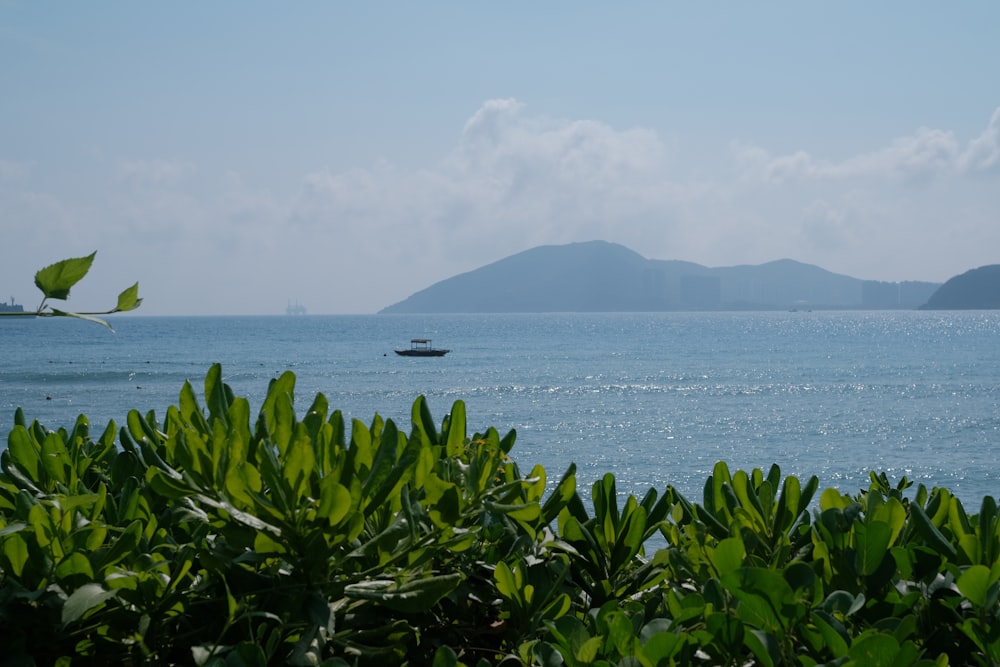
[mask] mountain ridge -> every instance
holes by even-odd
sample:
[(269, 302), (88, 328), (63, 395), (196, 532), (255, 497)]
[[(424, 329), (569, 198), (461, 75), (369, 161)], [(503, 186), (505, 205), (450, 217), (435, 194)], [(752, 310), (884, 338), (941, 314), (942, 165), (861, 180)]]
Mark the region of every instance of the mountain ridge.
[(622, 245), (605, 241), (591, 241), (557, 245), (540, 245), (433, 284), (378, 312), (382, 313), (569, 312), (600, 312), (825, 308), (916, 308), (924, 304), (942, 284), (916, 281), (897, 283), (861, 280), (787, 258), (756, 265), (708, 267), (690, 261), (649, 259)]
[(976, 268), (951, 278), (942, 285), (921, 308), (930, 310), (1000, 309), (1000, 263)]

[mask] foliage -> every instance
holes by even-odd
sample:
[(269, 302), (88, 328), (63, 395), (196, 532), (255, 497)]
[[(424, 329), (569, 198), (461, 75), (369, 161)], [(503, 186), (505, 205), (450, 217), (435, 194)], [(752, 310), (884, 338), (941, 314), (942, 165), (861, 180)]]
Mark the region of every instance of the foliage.
[(0, 316), (15, 317), (71, 317), (89, 320), (111, 329), (110, 325), (98, 316), (133, 310), (139, 307), (142, 301), (138, 294), (138, 282), (124, 290), (119, 294), (116, 306), (108, 310), (99, 312), (72, 312), (55, 308), (49, 304), (49, 299), (68, 300), (71, 290), (89, 271), (96, 255), (96, 251), (87, 256), (62, 260), (39, 270), (35, 275), (34, 282), (44, 296), (36, 311), (12, 312), (0, 312)]
[(369, 424), (347, 420), (319, 393), (300, 417), (295, 412), (295, 377), (289, 372), (272, 381), (256, 416), (246, 399), (233, 396), (217, 364), (208, 371), (201, 401), (188, 382), (163, 418), (131, 410), (120, 428), (113, 422), (98, 433), (82, 415), (71, 428), (48, 430), (18, 410), (0, 463), (0, 638), (10, 664), (385, 665), (889, 665), (1000, 664), (1000, 512), (990, 496), (972, 516), (948, 490), (919, 488), (872, 473), (870, 486), (854, 496), (782, 475), (779, 468), (731, 472), (719, 462), (706, 483), (701, 503), (693, 503), (672, 487), (639, 498), (619, 493), (610, 473), (593, 483), (588, 499), (578, 492), (575, 466), (551, 485), (540, 465), (524, 475), (510, 456), (516, 433), (468, 432), (464, 404), (459, 400), (438, 427), (421, 396), (414, 402), (408, 434), (376, 415)]

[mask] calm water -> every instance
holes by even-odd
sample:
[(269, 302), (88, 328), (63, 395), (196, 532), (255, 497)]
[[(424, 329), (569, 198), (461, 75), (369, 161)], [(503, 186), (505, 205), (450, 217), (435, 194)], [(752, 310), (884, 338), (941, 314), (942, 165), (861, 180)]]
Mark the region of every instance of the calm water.
[[(0, 433), (8, 434), (16, 406), (48, 427), (68, 426), (83, 412), (97, 428), (113, 418), (121, 425), (130, 407), (163, 415), (188, 378), (200, 395), (209, 364), (221, 361), (226, 381), (258, 410), (269, 379), (288, 369), (297, 373), (297, 407), (304, 411), (317, 391), (326, 394), (332, 407), (368, 424), (376, 412), (408, 429), (410, 408), (417, 394), (425, 394), (438, 424), (456, 399), (466, 401), (470, 431), (494, 427), (519, 433), (513, 454), (525, 471), (540, 462), (554, 481), (573, 460), (586, 486), (608, 470), (616, 474), (620, 489), (636, 493), (673, 483), (695, 501), (716, 460), (726, 460), (733, 469), (780, 465), (786, 474), (819, 474), (822, 485), (852, 492), (865, 485), (870, 469), (953, 490), (977, 511), (982, 495), (1000, 496), (1000, 311), (944, 313), (900, 312), (706, 313), (559, 315), (334, 316), (207, 318), (119, 317), (112, 320), (117, 333), (77, 320), (0, 321)], [(452, 353), (437, 359), (400, 358), (391, 352), (413, 337), (429, 337)]]

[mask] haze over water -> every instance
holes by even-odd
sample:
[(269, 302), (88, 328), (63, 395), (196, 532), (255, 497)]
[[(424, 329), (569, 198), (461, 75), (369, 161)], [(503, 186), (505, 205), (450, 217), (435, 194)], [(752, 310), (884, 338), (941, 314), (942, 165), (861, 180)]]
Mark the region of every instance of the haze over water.
[[(56, 320), (5, 321), (0, 328), (0, 432), (9, 433), (17, 406), (49, 428), (70, 427), (79, 413), (87, 414), (98, 433), (111, 418), (122, 425), (129, 409), (154, 410), (161, 419), (188, 378), (200, 397), (209, 365), (221, 361), (225, 380), (258, 411), (270, 379), (289, 369), (297, 375), (296, 408), (300, 418), (318, 391), (327, 395), (331, 407), (368, 424), (376, 412), (408, 431), (412, 401), (423, 393), (438, 424), (457, 399), (466, 402), (470, 433), (490, 427), (518, 432), (513, 454), (524, 472), (540, 462), (554, 482), (574, 460), (584, 492), (605, 472), (614, 472), (620, 490), (638, 493), (672, 484), (695, 501), (716, 460), (725, 460), (733, 470), (780, 464), (785, 474), (820, 476), (820, 483), (852, 494), (867, 484), (869, 470), (885, 471), (893, 481), (904, 475), (929, 487), (946, 485), (975, 512), (983, 495), (997, 495), (1000, 484), (1000, 312), (849, 312), (660, 313), (628, 314), (239, 317), (121, 317), (112, 320), (116, 334), (85, 322)], [(392, 348), (407, 347), (410, 337), (427, 337), (453, 352), (435, 360), (397, 357)]]
[(308, 305), (311, 313), (364, 314), (403, 300), (413, 291), (531, 248), (600, 239), (634, 248), (650, 259), (678, 259), (715, 267), (763, 263), (788, 258), (866, 280), (941, 282), (970, 269), (999, 261), (1000, 96), (998, 90), (1000, 3), (990, 0), (955, 3), (887, 1), (728, 3), (723, 10), (711, 3), (379, 3), (303, 2), (65, 3), (0, 1), (0, 208), (7, 251), (0, 266), (0, 297), (34, 302), (33, 272), (52, 262), (100, 251), (95, 269), (74, 294), (75, 304), (96, 304), (138, 280), (142, 287), (143, 316), (246, 315), (274, 312), (290, 297)]

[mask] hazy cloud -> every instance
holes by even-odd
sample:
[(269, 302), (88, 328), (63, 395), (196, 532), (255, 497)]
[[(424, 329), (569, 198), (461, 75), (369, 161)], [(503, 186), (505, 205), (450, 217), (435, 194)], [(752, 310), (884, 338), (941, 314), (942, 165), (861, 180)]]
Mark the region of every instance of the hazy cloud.
[[(913, 267), (941, 265), (940, 247), (957, 248), (968, 256), (983, 239), (998, 199), (962, 182), (962, 173), (994, 164), (996, 115), (986, 131), (963, 148), (951, 131), (923, 128), (841, 162), (816, 158), (804, 150), (774, 156), (763, 147), (737, 146), (732, 151), (740, 170), (726, 168), (724, 155), (717, 156), (718, 169), (711, 180), (677, 169), (685, 156), (671, 156), (658, 133), (646, 128), (619, 129), (594, 120), (553, 118), (529, 113), (528, 106), (510, 98), (486, 101), (465, 123), (460, 139), (442, 162), (408, 169), (386, 160), (345, 170), (322, 170), (309, 173), (287, 205), (273, 198), (255, 200), (249, 190), (233, 189), (221, 215), (228, 227), (235, 226), (240, 202), (263, 221), (277, 220), (264, 235), (270, 257), (292, 264), (308, 284), (309, 267), (320, 267), (336, 309), (354, 312), (376, 310), (440, 280), (533, 246), (601, 238), (620, 242), (652, 258), (682, 258), (713, 265), (756, 263), (788, 256), (867, 279), (943, 279), (968, 266), (944, 267), (935, 276), (917, 272)], [(176, 172), (153, 164), (148, 169), (165, 180)]]
[(161, 159), (145, 160), (123, 159), (119, 161), (119, 171), (127, 181), (133, 184), (149, 186), (158, 186), (176, 182), (185, 174), (194, 171), (194, 165)]
[(22, 163), (9, 160), (0, 159), (0, 186), (7, 182), (12, 182), (17, 180), (21, 180), (27, 176), (28, 172), (28, 166)]
[(1000, 165), (1000, 107), (994, 111), (987, 127), (981, 135), (970, 142), (961, 156), (960, 161), (961, 166), (970, 170), (991, 170)]
[[(323, 171), (308, 175), (294, 206), (292, 224), (302, 227), (328, 226), (349, 243), (359, 243), (362, 237), (393, 239), (391, 243), (380, 245), (379, 251), (421, 265), (417, 275), (440, 279), (534, 245), (608, 236), (613, 229), (620, 229), (631, 218), (651, 213), (650, 199), (660, 166), (662, 147), (655, 133), (641, 129), (618, 131), (595, 121), (563, 121), (524, 115), (524, 106), (514, 100), (490, 100), (474, 113), (464, 127), (460, 143), (441, 164), (410, 171), (382, 162), (367, 169), (357, 168), (338, 173)], [(405, 287), (413, 291), (427, 285), (418, 283)]]
[[(651, 258), (689, 260), (711, 265), (754, 263), (789, 257), (862, 278), (942, 280), (976, 265), (1000, 261), (996, 213), (1000, 208), (1000, 188), (990, 181), (1000, 160), (1000, 110), (994, 113), (986, 129), (963, 145), (950, 130), (924, 128), (837, 162), (800, 150), (778, 155), (759, 145), (733, 145), (728, 154), (698, 156), (701, 167), (696, 174), (659, 133), (646, 127), (618, 128), (596, 120), (545, 118), (514, 99), (488, 100), (469, 117), (455, 146), (442, 147), (443, 160), (409, 168), (386, 159), (345, 169), (318, 169), (302, 175), (296, 191), (274, 191), (235, 172), (213, 173), (190, 161), (152, 157), (95, 162), (82, 198), (53, 184), (46, 169), (0, 158), (0, 205), (17, 222), (24, 245), (47, 252), (44, 262), (99, 248), (114, 252), (115, 288), (121, 288), (121, 275), (139, 277), (150, 305), (177, 303), (177, 294), (200, 295), (178, 307), (190, 312), (272, 312), (290, 299), (300, 300), (315, 312), (373, 312), (437, 281), (537, 245), (601, 239), (622, 243)], [(22, 270), (27, 277), (42, 264), (36, 261)]]
[(1000, 163), (1000, 107), (993, 114), (985, 130), (962, 147), (952, 131), (922, 127), (912, 134), (896, 138), (887, 146), (837, 162), (817, 158), (802, 150), (787, 155), (771, 155), (766, 149), (756, 146), (734, 145), (734, 154), (748, 171), (745, 175), (755, 179), (777, 183), (792, 179), (847, 179), (857, 177), (897, 178), (903, 181), (922, 181), (928, 178), (963, 171), (982, 171), (991, 169)]

